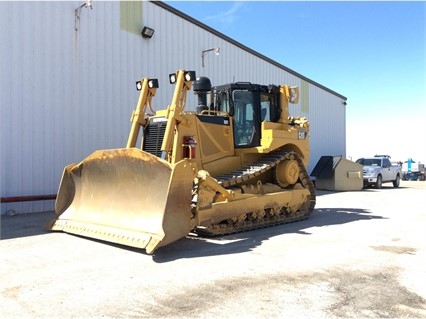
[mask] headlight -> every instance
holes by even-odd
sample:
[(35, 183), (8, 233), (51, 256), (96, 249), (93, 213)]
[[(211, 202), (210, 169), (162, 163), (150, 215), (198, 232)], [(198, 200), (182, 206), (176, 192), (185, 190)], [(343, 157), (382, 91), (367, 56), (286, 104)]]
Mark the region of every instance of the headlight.
[(195, 81), (196, 75), (195, 76), (195, 71), (186, 71), (185, 74), (185, 80), (188, 81)]
[(176, 75), (177, 74), (173, 73), (169, 75), (169, 79), (171, 85), (172, 84), (176, 83)]
[(157, 88), (159, 87), (158, 80), (159, 79), (149, 79), (148, 83), (148, 87), (151, 88)]

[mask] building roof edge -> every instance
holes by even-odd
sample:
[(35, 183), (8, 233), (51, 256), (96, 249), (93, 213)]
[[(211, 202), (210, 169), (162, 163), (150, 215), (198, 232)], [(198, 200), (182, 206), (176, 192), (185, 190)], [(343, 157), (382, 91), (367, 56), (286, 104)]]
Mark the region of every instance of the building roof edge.
[(347, 101), (347, 97), (346, 97), (327, 87), (297, 72), (258, 52), (229, 37), (222, 33), (214, 29), (184, 13), (161, 1), (157, 0), (148, 0), (151, 2), (171, 12), (192, 23), (229, 42), (240, 48), (277, 67), (298, 77), (303, 80), (339, 97), (345, 101)]

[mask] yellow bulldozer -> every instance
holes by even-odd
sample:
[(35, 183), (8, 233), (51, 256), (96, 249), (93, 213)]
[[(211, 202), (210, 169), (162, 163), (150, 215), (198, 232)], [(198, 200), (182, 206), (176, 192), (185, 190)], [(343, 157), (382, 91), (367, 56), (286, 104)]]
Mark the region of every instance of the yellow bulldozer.
[[(158, 79), (144, 78), (136, 83), (141, 95), (131, 117), (132, 124), (126, 147), (118, 149), (97, 150), (81, 162), (65, 167), (55, 205), (56, 218), (47, 224), (49, 229), (144, 249), (150, 255), (158, 248), (171, 243), (190, 234), (203, 237), (223, 235), (305, 219), (311, 214), (315, 205), (315, 189), (306, 170), (309, 159), (309, 121), (304, 117), (289, 117), (288, 105), (298, 103), (299, 91), (297, 86), (260, 85), (247, 82), (240, 82), (212, 87), (210, 80), (206, 77), (196, 78), (194, 71), (179, 70), (168, 77), (175, 88), (171, 103), (166, 109), (154, 111), (152, 101), (158, 87)], [(198, 96), (198, 104), (194, 111), (185, 111), (187, 94), (191, 87)], [(140, 137), (141, 147), (135, 147)]]

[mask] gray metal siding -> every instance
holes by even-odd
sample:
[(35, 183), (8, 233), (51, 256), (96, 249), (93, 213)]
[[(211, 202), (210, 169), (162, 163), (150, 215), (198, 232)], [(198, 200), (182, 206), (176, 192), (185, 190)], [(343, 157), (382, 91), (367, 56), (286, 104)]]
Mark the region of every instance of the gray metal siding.
[[(97, 149), (125, 147), (130, 126), (129, 119), (138, 97), (134, 82), (144, 76), (158, 78), (161, 86), (153, 100), (153, 106), (157, 109), (165, 108), (170, 102), (174, 87), (168, 83), (168, 74), (179, 69), (195, 70), (198, 76), (208, 76), (214, 85), (237, 81), (249, 81), (261, 84), (280, 84), (301, 85), (302, 81), (308, 81), (309, 98), (302, 109), (300, 105), (290, 108), (291, 115), (307, 116), (311, 122), (311, 169), (322, 155), (345, 155), (345, 108), (341, 105), (343, 97), (255, 52), (160, 3), (142, 2), (142, 21), (138, 21), (138, 27), (145, 25), (156, 29), (152, 39), (144, 39), (138, 34), (126, 31), (120, 27), (120, 1), (93, 1), (93, 10), (81, 8), (79, 30), (75, 31), (74, 11), (84, 1), (55, 2), (41, 1), (37, 2), (0, 2), (0, 49), (1, 167), (1, 197), (47, 194), (56, 194), (63, 168), (68, 164), (78, 162)], [(1, 214), (12, 208), (20, 213), (53, 209), (53, 201), (1, 204)], [(201, 67), (201, 51), (220, 46), (220, 56), (210, 52), (205, 57), (205, 68)], [(194, 109), (196, 98), (191, 91), (188, 97), (188, 109)]]
[(309, 116), (311, 128), (310, 135), (311, 155), (311, 159), (309, 167), (309, 172), (322, 155), (341, 156), (344, 158), (346, 157), (346, 107), (343, 100), (339, 97), (328, 93), (313, 86), (310, 86), (310, 112)]

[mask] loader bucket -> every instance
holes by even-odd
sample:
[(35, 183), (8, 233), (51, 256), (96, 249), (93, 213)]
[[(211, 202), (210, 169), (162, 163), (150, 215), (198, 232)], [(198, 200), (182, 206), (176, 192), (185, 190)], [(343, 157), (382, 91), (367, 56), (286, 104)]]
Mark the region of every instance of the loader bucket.
[(64, 170), (55, 206), (56, 219), (50, 222), (48, 227), (53, 230), (57, 230), (134, 247), (145, 248), (148, 254), (153, 253), (156, 248), (166, 245), (187, 235), (190, 230), (192, 185), (193, 181), (192, 166), (186, 159), (173, 165), (155, 156), (135, 148), (119, 149), (96, 151), (80, 163), (67, 166)]

